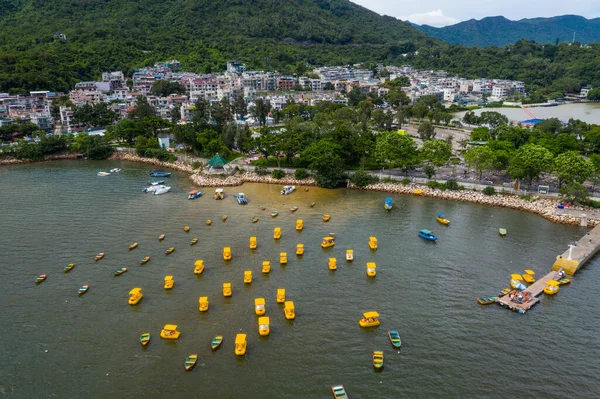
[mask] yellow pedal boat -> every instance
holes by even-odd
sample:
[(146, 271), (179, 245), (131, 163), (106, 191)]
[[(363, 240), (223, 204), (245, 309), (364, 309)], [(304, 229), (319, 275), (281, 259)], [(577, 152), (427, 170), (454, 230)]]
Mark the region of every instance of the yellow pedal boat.
[(525, 274), (522, 275), (524, 281), (528, 284), (532, 284), (536, 281), (534, 277), (535, 272), (532, 270), (527, 269), (526, 271), (525, 269)]
[(286, 265), (288, 261), (287, 258), (287, 253), (285, 252), (280, 252), (280, 265)]
[(301, 256), (304, 254), (304, 244), (299, 243), (296, 247), (296, 255)]
[(371, 236), (369, 238), (369, 242), (368, 244), (370, 249), (372, 250), (376, 250), (378, 247), (377, 237)]
[(274, 228), (274, 234), (273, 236), (275, 240), (276, 240), (280, 239), (282, 235), (281, 230), (279, 227), (275, 227), (277, 228)]
[(172, 324), (168, 324), (163, 327), (163, 328), (160, 333), (161, 338), (166, 339), (172, 340), (176, 340), (180, 337), (180, 333), (177, 329), (177, 325)]
[(329, 258), (328, 266), (329, 270), (336, 270), (337, 268), (337, 262), (336, 258)]
[(353, 249), (347, 249), (346, 252), (346, 259), (349, 263), (350, 262), (354, 260), (354, 254)]
[(252, 272), (251, 270), (248, 270), (244, 271), (244, 282), (245, 284), (249, 284), (252, 283)]
[(326, 214), (324, 215), (323, 216), (323, 222), (328, 222), (330, 220), (331, 216), (327, 214)]
[(255, 311), (256, 315), (264, 315), (266, 311), (266, 306), (265, 299), (263, 298), (255, 298), (254, 302), (255, 304)]
[(450, 220), (446, 219), (442, 213), (438, 213), (436, 217), (436, 219), (440, 224), (444, 225), (448, 225), (450, 224)]
[(334, 247), (335, 243), (335, 238), (331, 236), (328, 236), (323, 238), (321, 245), (322, 248), (327, 248)]
[(359, 321), (359, 325), (362, 327), (369, 327), (378, 326), (380, 325), (379, 314), (375, 311), (369, 311), (371, 312), (367, 312), (363, 313), (363, 318)]
[(284, 306), (284, 314), (286, 319), (289, 320), (294, 320), (295, 318), (295, 309), (294, 302), (292, 301), (285, 301)]
[(265, 274), (269, 274), (271, 269), (270, 262), (271, 261), (263, 261), (262, 264), (262, 273)]
[(228, 261), (232, 259), (231, 247), (224, 247), (223, 250), (223, 259), (226, 261)]
[(130, 296), (128, 302), (130, 305), (134, 305), (138, 304), (141, 300), (143, 296), (141, 288), (133, 288), (129, 293)]
[(285, 289), (283, 288), (279, 288), (277, 289), (276, 302), (279, 303), (284, 303), (285, 301)]
[(367, 262), (366, 266), (366, 270), (367, 276), (371, 277), (375, 277), (376, 275), (376, 263), (374, 262)]
[(183, 229), (185, 232), (189, 232), (190, 231), (190, 227), (186, 225), (186, 227), (185, 225)]
[(303, 221), (302, 219), (298, 219), (296, 222), (296, 227), (295, 227), (297, 231), (302, 231), (303, 229)]
[(223, 283), (223, 296), (226, 297), (231, 297), (232, 295), (232, 287), (231, 283)]
[(173, 288), (174, 284), (173, 276), (165, 276), (164, 281), (164, 289), (169, 290)]
[(209, 307), (209, 301), (207, 296), (202, 296), (200, 297), (199, 298), (199, 310), (200, 312), (204, 312), (208, 311)]
[(249, 248), (252, 249), (256, 249), (257, 247), (257, 237), (253, 236), (249, 238)]
[(545, 294), (550, 295), (554, 295), (558, 293), (560, 289), (558, 281), (554, 280), (551, 280), (546, 283), (547, 284), (543, 291), (544, 291)]
[(235, 340), (235, 354), (239, 356), (245, 355), (247, 347), (246, 334), (237, 334)]
[(270, 320), (268, 316), (258, 317), (258, 327), (259, 335), (262, 336), (268, 336), (270, 333)]
[(194, 266), (194, 274), (199, 275), (203, 273), (204, 269), (204, 264), (203, 260), (196, 260)]

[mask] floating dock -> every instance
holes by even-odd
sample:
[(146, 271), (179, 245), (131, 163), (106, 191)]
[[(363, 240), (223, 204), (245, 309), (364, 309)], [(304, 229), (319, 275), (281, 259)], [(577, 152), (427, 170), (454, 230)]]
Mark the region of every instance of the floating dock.
[(534, 306), (540, 301), (538, 297), (542, 294), (547, 282), (556, 278), (557, 272), (553, 271), (539, 279), (522, 292), (527, 292), (531, 294), (532, 299), (527, 302), (520, 302), (506, 295), (498, 299), (497, 303), (510, 309), (523, 314)]

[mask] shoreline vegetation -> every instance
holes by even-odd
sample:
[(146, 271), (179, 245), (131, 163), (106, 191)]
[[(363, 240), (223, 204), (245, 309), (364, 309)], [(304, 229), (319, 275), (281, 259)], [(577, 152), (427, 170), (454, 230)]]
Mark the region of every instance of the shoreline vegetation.
[[(414, 190), (423, 190), (418, 196), (471, 203), (483, 205), (508, 208), (536, 214), (554, 223), (574, 225), (580, 226), (581, 218), (556, 214), (557, 205), (561, 202), (557, 199), (544, 198), (535, 196), (528, 200), (509, 194), (486, 195), (480, 192), (470, 190), (448, 191), (430, 188), (425, 185), (412, 183), (404, 185), (399, 182), (395, 183), (381, 182), (361, 187), (348, 183), (348, 189), (359, 190), (365, 190), (398, 194), (415, 195)], [(260, 176), (252, 172), (237, 172), (232, 176), (220, 175), (209, 175), (195, 169), (189, 164), (183, 161), (165, 162), (152, 158), (141, 157), (134, 153), (120, 152), (115, 152), (107, 159), (114, 161), (125, 161), (142, 163), (158, 167), (171, 169), (189, 174), (188, 180), (197, 187), (233, 187), (240, 186), (246, 183), (255, 183), (302, 186), (307, 187), (318, 186), (314, 178), (296, 179), (289, 174), (278, 180), (269, 175)], [(76, 159), (77, 154), (55, 154), (50, 155), (39, 161), (18, 160), (13, 158), (6, 158), (0, 159), (0, 166), (12, 165), (60, 160)], [(588, 219), (587, 227), (593, 227), (600, 224), (600, 220)], [(584, 211), (594, 211), (590, 208), (578, 206), (571, 208)]]

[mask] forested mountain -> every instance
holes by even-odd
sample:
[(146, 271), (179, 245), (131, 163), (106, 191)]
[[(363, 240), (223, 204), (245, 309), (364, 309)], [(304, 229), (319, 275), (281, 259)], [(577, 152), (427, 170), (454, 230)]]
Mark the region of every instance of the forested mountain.
[[(312, 63), (340, 64), (370, 59), (374, 52), (377, 57), (396, 56), (437, 42), (406, 23), (391, 17), (382, 16), (345, 0), (53, 0), (3, 0), (0, 4), (0, 90), (23, 88), (30, 89), (48, 87), (65, 90), (79, 79), (97, 77), (102, 70), (128, 69), (167, 58), (178, 58), (187, 69), (203, 71), (222, 70), (229, 59), (241, 59), (252, 67), (266, 66), (265, 56), (273, 68), (284, 70), (304, 59)], [(55, 33), (66, 34), (66, 40), (55, 39)]]
[(503, 16), (489, 17), (478, 20), (473, 19), (449, 26), (438, 28), (426, 25), (413, 25), (418, 29), (432, 36), (453, 44), (459, 44), (469, 46), (502, 46), (513, 43), (521, 39), (532, 40), (542, 44), (560, 42), (571, 42), (575, 32), (575, 41), (584, 44), (595, 42), (600, 43), (600, 18), (592, 19), (587, 19), (581, 16), (571, 15), (565, 15), (548, 18), (540, 18), (524, 19), (516, 21), (509, 20)]

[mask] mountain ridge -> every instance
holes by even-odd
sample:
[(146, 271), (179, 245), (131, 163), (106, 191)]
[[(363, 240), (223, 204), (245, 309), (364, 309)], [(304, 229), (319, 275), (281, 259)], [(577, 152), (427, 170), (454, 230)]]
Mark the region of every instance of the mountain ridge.
[(573, 35), (575, 31), (575, 41), (584, 44), (595, 42), (600, 42), (600, 18), (588, 19), (582, 16), (568, 14), (554, 17), (546, 17), (526, 18), (518, 20), (510, 20), (503, 16), (492, 16), (483, 18), (479, 20), (472, 19), (441, 28), (425, 25), (411, 24), (416, 28), (429, 35), (452, 44), (457, 44), (471, 46), (504, 46), (515, 42), (521, 39), (533, 40), (542, 44), (560, 42), (569, 42), (573, 40)]

